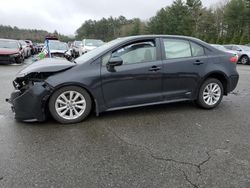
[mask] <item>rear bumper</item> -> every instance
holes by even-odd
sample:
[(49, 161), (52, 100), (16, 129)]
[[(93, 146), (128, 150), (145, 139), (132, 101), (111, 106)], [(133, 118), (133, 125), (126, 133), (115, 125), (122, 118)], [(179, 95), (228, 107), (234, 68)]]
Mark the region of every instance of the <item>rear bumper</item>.
[(229, 77), (228, 92), (229, 93), (233, 91), (237, 86), (239, 79), (239, 75), (233, 75)]
[(44, 83), (37, 83), (29, 89), (22, 93), (21, 91), (17, 90), (14, 91), (11, 95), (10, 99), (7, 99), (8, 102), (11, 103), (13, 112), (15, 113), (15, 118), (20, 121), (43, 121), (45, 120), (47, 115), (46, 112), (47, 101), (50, 95), (50, 89), (44, 86)]

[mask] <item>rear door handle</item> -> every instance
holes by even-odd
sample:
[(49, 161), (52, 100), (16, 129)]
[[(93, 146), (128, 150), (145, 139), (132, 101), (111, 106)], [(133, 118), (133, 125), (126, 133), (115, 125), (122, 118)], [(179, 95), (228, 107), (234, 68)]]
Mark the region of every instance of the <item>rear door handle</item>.
[(162, 69), (160, 68), (162, 67), (157, 66), (153, 66), (148, 70), (152, 72), (156, 72)]
[(205, 63), (199, 60), (197, 60), (192, 64), (197, 65), (201, 65)]

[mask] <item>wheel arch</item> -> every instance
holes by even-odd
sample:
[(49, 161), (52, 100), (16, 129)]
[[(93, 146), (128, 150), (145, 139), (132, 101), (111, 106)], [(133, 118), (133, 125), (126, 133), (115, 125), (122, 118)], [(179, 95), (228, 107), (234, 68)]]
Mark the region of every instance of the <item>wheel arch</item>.
[(64, 87), (71, 86), (76, 86), (81, 88), (85, 90), (86, 90), (86, 91), (89, 95), (91, 99), (92, 103), (92, 110), (95, 111), (95, 112), (97, 116), (99, 115), (99, 111), (98, 102), (95, 96), (91, 90), (92, 89), (89, 89), (86, 85), (76, 82), (71, 82), (69, 83), (64, 83), (57, 86), (53, 88), (53, 89), (48, 99), (47, 98), (47, 102), (46, 106), (47, 106), (52, 95), (58, 90)]
[(247, 54), (242, 54), (239, 58), (238, 62), (240, 62), (243, 57), (247, 57), (249, 60), (250, 58)]
[(227, 95), (228, 93), (229, 80), (226, 74), (222, 72), (218, 71), (213, 71), (215, 72), (212, 72), (208, 74), (205, 76), (204, 77), (201, 82), (199, 88), (201, 87), (201, 86), (207, 79), (212, 78), (218, 79), (222, 84), (223, 85), (224, 95)]

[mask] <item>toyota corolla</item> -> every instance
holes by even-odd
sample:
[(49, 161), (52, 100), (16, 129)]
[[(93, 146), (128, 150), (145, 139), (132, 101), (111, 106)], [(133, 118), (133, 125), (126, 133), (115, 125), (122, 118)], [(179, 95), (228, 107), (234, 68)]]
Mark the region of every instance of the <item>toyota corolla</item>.
[(184, 101), (194, 101), (201, 107), (207, 109), (212, 109), (216, 107), (221, 103), (223, 96), (234, 90), (237, 85), (239, 77), (238, 73), (236, 69), (237, 57), (232, 54), (221, 51), (198, 39), (189, 37), (179, 36), (151, 35), (153, 36), (137, 36), (121, 38), (112, 41), (85, 54), (72, 62), (61, 59), (47, 59), (34, 63), (20, 71), (13, 83), (15, 90), (7, 101), (11, 103), (16, 119), (24, 121), (44, 121), (49, 114), (56, 120), (61, 123), (77, 123), (87, 118), (91, 111), (95, 111), (96, 115), (102, 112), (151, 105)]

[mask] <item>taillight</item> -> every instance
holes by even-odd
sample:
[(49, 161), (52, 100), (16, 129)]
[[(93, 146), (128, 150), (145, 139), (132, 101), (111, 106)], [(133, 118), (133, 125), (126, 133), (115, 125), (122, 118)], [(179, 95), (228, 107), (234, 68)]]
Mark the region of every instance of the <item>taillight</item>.
[(233, 63), (237, 63), (238, 61), (238, 57), (239, 56), (235, 55), (234, 56), (230, 58), (230, 61)]

